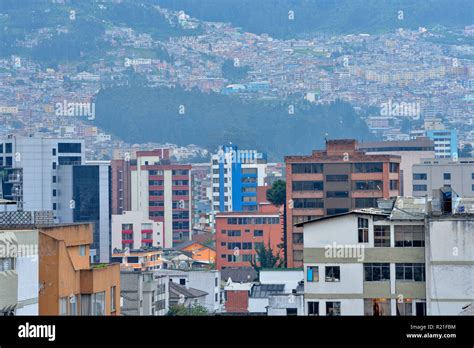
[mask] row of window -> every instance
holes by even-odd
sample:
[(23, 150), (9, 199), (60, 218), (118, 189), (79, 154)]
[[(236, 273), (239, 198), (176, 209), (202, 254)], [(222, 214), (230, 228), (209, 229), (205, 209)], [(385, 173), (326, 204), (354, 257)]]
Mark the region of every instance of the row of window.
[[(311, 209), (324, 208), (324, 200), (321, 198), (297, 198), (293, 200), (293, 208), (298, 209)], [(377, 198), (354, 198), (354, 204), (355, 208), (364, 208), (377, 207)], [(340, 197), (338, 198), (344, 198), (345, 193), (340, 191), (329, 191), (332, 198)]]
[[(358, 191), (383, 191), (383, 181), (379, 180), (368, 180), (366, 181), (353, 181), (352, 189)], [(292, 186), (293, 191), (322, 191), (324, 188), (324, 181), (293, 181)], [(399, 185), (398, 180), (390, 180), (390, 190), (397, 190)], [(333, 175), (329, 177), (344, 177), (339, 181), (348, 181), (347, 175)], [(338, 191), (328, 191), (328, 198), (332, 197), (330, 192), (340, 192)], [(347, 193), (342, 197), (348, 197), (347, 191), (343, 191)]]
[[(319, 163), (296, 163), (292, 165), (292, 173), (297, 174), (319, 173), (323, 173), (324, 164)], [(370, 162), (368, 163), (356, 163), (352, 164), (352, 171), (358, 173), (366, 173), (383, 172), (383, 162)], [(389, 168), (390, 172), (394, 173), (399, 171), (399, 163), (390, 163)]]
[[(391, 315), (391, 303), (390, 299), (364, 299), (364, 316), (382, 316)], [(411, 300), (410, 301), (396, 302), (396, 316), (413, 316), (413, 304)], [(328, 301), (326, 304), (326, 315), (331, 316), (341, 316), (341, 302), (337, 301)], [(319, 302), (312, 301), (308, 302), (307, 313), (311, 316), (316, 316), (320, 315)], [(426, 315), (426, 302), (416, 302), (415, 305), (416, 311), (416, 315), (422, 316)]]
[(253, 250), (253, 243), (251, 242), (221, 242), (221, 246), (226, 246), (228, 250), (233, 250), (237, 249), (240, 250)]
[[(188, 190), (173, 190), (172, 193), (172, 195), (179, 196), (186, 196), (190, 193), (189, 192)], [(162, 190), (150, 190), (149, 192), (149, 196), (162, 196), (164, 195), (164, 191)]]
[[(149, 170), (149, 175), (152, 176), (162, 176), (164, 175), (164, 171), (162, 170)], [(188, 174), (188, 170), (172, 170), (172, 175), (180, 175), (187, 176)]]
[[(91, 294), (82, 294), (75, 297), (75, 301), (71, 301), (70, 297), (61, 297), (59, 300), (59, 315), (105, 315), (106, 313), (105, 307), (106, 301), (105, 302), (106, 293), (105, 291)], [(116, 311), (116, 287), (112, 286), (110, 289), (110, 312), (112, 313)]]
[[(424, 247), (425, 245), (424, 227), (421, 225), (398, 225), (394, 226), (395, 238), (395, 247)], [(390, 230), (390, 225), (374, 225), (374, 247), (391, 247)], [(369, 243), (368, 224), (368, 219), (358, 217), (358, 243)]]
[(227, 224), (234, 225), (254, 225), (273, 224), (280, 224), (280, 218), (278, 217), (237, 217), (235, 218), (227, 218)]
[[(241, 230), (221, 230), (222, 235), (223, 234), (227, 234), (228, 237), (240, 237), (241, 235)], [(263, 230), (254, 230), (253, 232), (253, 236), (256, 237), (263, 237)], [(248, 229), (244, 231), (247, 233), (250, 233), (250, 229)]]
[[(396, 280), (423, 282), (425, 281), (425, 265), (422, 263), (397, 263), (395, 266), (395, 274)], [(364, 281), (390, 281), (390, 263), (364, 263)], [(341, 280), (340, 266), (325, 266), (325, 282), (340, 282)], [(307, 274), (306, 278), (308, 282), (319, 282), (319, 266), (307, 266)]]

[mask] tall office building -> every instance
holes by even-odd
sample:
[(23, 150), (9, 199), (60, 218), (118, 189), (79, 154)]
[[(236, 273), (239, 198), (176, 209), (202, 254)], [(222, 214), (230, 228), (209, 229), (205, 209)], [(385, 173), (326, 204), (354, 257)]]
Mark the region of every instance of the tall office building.
[(58, 181), (58, 203), (53, 206), (59, 217), (59, 222), (64, 223), (84, 223), (88, 222), (93, 224), (93, 242), (90, 248), (90, 254), (92, 262), (109, 262), (111, 253), (111, 170), (109, 161), (88, 161), (82, 165), (64, 166), (58, 170), (59, 178), (65, 178)]
[(267, 162), (265, 154), (259, 153), (254, 150), (239, 150), (235, 144), (221, 147), (217, 154), (212, 155), (212, 169), (211, 173), (212, 187), (212, 208), (214, 212), (235, 212), (256, 211), (258, 206), (257, 199), (257, 186), (264, 186)]
[(151, 151), (138, 151), (136, 160), (131, 162), (131, 210), (145, 212), (151, 220), (163, 222), (163, 247), (170, 248), (175, 244), (191, 239), (190, 227), (191, 217), (191, 165), (170, 164), (169, 149), (158, 149)]
[(400, 171), (400, 194), (406, 196), (413, 196), (412, 183), (412, 166), (419, 163), (422, 158), (435, 158), (434, 143), (431, 139), (424, 137), (420, 137), (412, 140), (400, 141), (386, 141), (368, 142), (358, 143), (358, 149), (363, 151), (367, 154), (378, 154), (401, 155)]
[(316, 150), (309, 156), (285, 156), (286, 170), (287, 220), (286, 244), (287, 248), (287, 267), (301, 267), (303, 259), (303, 237), (302, 228), (294, 226), (295, 224), (325, 216), (345, 213), (357, 208), (377, 207), (377, 199), (399, 196), (400, 164), (400, 156), (390, 155), (369, 155), (362, 151), (357, 150), (357, 142), (353, 140), (327, 140), (325, 150)]
[(84, 163), (84, 140), (78, 139), (69, 139), (30, 137), (9, 136), (0, 140), (0, 165), (1, 189), (3, 198), (18, 202), (18, 210), (32, 211), (55, 210), (55, 220), (59, 221), (56, 207), (59, 200), (58, 190), (60, 182), (70, 180), (70, 178), (58, 176), (58, 171), (62, 168)]

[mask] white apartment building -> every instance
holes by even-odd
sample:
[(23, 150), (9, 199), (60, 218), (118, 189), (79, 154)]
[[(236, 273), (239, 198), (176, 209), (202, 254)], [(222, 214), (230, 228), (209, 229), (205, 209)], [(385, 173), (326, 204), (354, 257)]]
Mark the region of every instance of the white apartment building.
[(330, 216), (299, 224), (304, 227), (304, 263), (305, 281), (304, 285), (305, 311), (307, 315), (424, 315), (426, 311), (424, 210), (426, 202), (422, 199), (398, 198), (394, 209), (390, 212), (374, 209), (362, 209), (338, 215)]
[(144, 247), (163, 247), (163, 223), (149, 219), (145, 213), (141, 211), (124, 211), (123, 215), (112, 215), (112, 250), (122, 250), (127, 247), (132, 250)]

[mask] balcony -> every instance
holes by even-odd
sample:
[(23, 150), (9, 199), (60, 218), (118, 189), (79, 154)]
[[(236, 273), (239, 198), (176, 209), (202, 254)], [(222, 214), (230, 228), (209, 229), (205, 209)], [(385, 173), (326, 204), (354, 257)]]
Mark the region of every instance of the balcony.
[(133, 230), (122, 230), (122, 234), (133, 234)]
[(131, 239), (122, 239), (122, 244), (133, 244), (133, 240)]

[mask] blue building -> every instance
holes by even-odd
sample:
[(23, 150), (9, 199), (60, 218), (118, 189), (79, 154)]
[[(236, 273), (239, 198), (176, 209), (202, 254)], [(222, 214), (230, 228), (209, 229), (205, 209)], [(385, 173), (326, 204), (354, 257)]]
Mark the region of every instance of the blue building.
[(211, 173), (212, 187), (212, 210), (216, 212), (228, 212), (257, 211), (257, 186), (263, 186), (266, 175), (266, 168), (267, 164), (266, 155), (255, 150), (241, 150), (235, 145), (227, 145), (220, 148), (217, 154), (212, 155)]
[(457, 158), (458, 148), (458, 139), (456, 130), (426, 130), (426, 136), (434, 141), (434, 145), (435, 155), (436, 158)]

